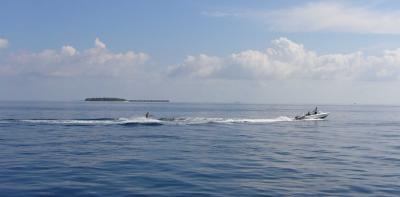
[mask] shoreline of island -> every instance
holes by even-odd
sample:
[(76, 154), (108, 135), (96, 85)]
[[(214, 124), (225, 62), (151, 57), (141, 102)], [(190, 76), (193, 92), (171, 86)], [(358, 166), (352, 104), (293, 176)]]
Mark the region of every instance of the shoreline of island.
[(85, 98), (84, 102), (85, 101), (89, 101), (91, 102), (95, 101), (118, 102), (159, 102), (166, 103), (170, 102), (170, 100), (162, 99), (128, 99), (112, 97), (94, 97), (92, 98)]

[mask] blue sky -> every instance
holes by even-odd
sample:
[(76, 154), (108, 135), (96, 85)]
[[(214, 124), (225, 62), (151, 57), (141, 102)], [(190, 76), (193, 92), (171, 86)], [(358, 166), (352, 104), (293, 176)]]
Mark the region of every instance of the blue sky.
[(159, 98), (190, 102), (230, 102), (285, 103), (344, 103), (399, 104), (400, 94), (396, 92), (400, 78), (400, 18), (400, 2), (394, 1), (163, 1), (1, 1), (0, 7), (0, 100), (76, 100), (92, 96), (114, 96), (136, 99)]
[[(13, 41), (9, 49), (20, 50), (41, 50), (45, 48), (56, 48), (66, 44), (70, 44), (79, 48), (87, 48), (91, 46), (94, 38), (99, 37), (105, 42), (109, 44), (110, 49), (117, 51), (136, 50), (151, 52), (169, 60), (179, 60), (188, 53), (203, 53), (207, 52), (221, 54), (221, 55), (246, 48), (263, 47), (269, 42), (270, 38), (275, 38), (281, 34), (269, 35), (263, 27), (249, 21), (211, 18), (202, 14), (203, 12), (220, 8), (240, 7), (244, 5), (254, 8), (256, 3), (248, 4), (244, 1), (230, 5), (231, 1), (221, 2), (217, 5), (212, 1), (82, 1), (10, 1), (0, 6), (2, 30), (2, 36)], [(275, 7), (274, 3), (257, 1), (261, 4)], [(244, 27), (238, 29), (238, 24)]]

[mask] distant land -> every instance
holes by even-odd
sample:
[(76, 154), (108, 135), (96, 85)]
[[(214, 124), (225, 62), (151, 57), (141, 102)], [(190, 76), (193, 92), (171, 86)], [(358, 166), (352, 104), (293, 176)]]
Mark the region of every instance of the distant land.
[(85, 101), (126, 101), (128, 100), (120, 98), (104, 97), (99, 97), (97, 98), (86, 98)]
[(147, 100), (145, 99), (131, 100), (121, 98), (107, 97), (95, 97), (93, 98), (86, 98), (85, 101), (111, 101), (128, 102), (171, 102), (168, 100)]

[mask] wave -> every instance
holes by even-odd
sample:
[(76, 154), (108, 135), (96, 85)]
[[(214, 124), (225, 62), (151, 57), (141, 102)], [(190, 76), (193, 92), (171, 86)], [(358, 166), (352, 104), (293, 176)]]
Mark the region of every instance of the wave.
[(37, 124), (50, 124), (71, 125), (81, 126), (100, 125), (141, 125), (139, 124), (146, 125), (161, 125), (161, 121), (156, 119), (151, 119), (142, 117), (139, 117), (135, 118), (107, 118), (85, 119), (5, 119), (1, 121), (6, 122), (15, 122)]
[[(269, 119), (260, 119), (240, 118), (217, 118), (197, 117), (177, 118), (167, 119), (165, 120), (170, 121), (179, 124), (200, 124), (215, 123), (219, 123), (223, 124), (223, 123), (227, 124), (242, 123), (269, 123), (287, 121), (292, 121), (295, 119), (284, 116), (281, 116), (281, 117)], [(165, 119), (161, 119), (159, 120), (163, 120)]]
[(295, 119), (285, 116), (269, 119), (262, 119), (240, 118), (221, 118), (199, 117), (188, 117), (166, 118), (147, 118), (143, 117), (119, 118), (108, 118), (86, 119), (1, 119), (0, 123), (17, 123), (40, 124), (49, 124), (70, 125), (79, 126), (102, 125), (123, 125), (127, 126), (142, 125), (154, 126), (159, 125), (166, 125), (170, 124), (181, 125), (206, 124), (260, 124), (289, 121), (293, 121)]

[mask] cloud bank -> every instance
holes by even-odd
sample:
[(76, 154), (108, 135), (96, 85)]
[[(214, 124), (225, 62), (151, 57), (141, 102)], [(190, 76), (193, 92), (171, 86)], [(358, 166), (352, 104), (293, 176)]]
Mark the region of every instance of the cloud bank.
[(290, 32), (314, 32), (318, 31), (339, 32), (364, 33), (380, 33), (396, 34), (400, 33), (400, 11), (396, 10), (379, 10), (364, 6), (357, 6), (335, 2), (326, 2), (313, 2), (298, 6), (276, 10), (264, 11), (247, 10), (245, 11), (225, 11), (203, 12), (205, 15), (213, 17), (226, 17), (230, 16), (235, 17), (242, 17), (254, 19), (266, 24), (271, 30)]
[(321, 55), (314, 51), (306, 49), (303, 45), (282, 37), (271, 42), (271, 46), (264, 50), (247, 50), (220, 57), (204, 54), (187, 56), (181, 63), (164, 68), (160, 67), (145, 67), (150, 57), (145, 53), (137, 53), (130, 51), (119, 53), (115, 53), (108, 50), (106, 44), (97, 38), (93, 47), (80, 52), (72, 46), (66, 45), (57, 50), (49, 49), (38, 52), (13, 53), (4, 56), (0, 61), (0, 75), (21, 75), (57, 77), (92, 76), (121, 77), (133, 79), (137, 77), (156, 77), (163, 80), (165, 76), (178, 79), (187, 78), (207, 79), (252, 80), (298, 79), (319, 80), (400, 80), (400, 48), (393, 50), (386, 50), (378, 55), (366, 55), (362, 52), (326, 54)]
[(65, 45), (60, 50), (47, 49), (37, 53), (26, 53), (12, 54), (6, 57), (0, 64), (0, 74), (7, 75), (32, 75), (58, 77), (81, 76), (102, 76), (121, 77), (119, 76), (131, 77), (135, 74), (139, 66), (144, 64), (149, 59), (149, 55), (144, 53), (136, 53), (132, 51), (129, 51), (121, 53), (114, 53), (108, 50), (103, 42), (96, 38), (94, 46), (81, 52), (69, 45)]
[(228, 56), (224, 57), (211, 56), (203, 54), (196, 56), (189, 56), (180, 64), (170, 66), (168, 72), (170, 76), (178, 76), (201, 78), (241, 79), (269, 80), (274, 79), (289, 79), (346, 80), (396, 80), (400, 79), (400, 48), (395, 50), (385, 50), (380, 56), (366, 56), (360, 51), (352, 53), (342, 54), (334, 54), (318, 55), (316, 52), (308, 50), (301, 44), (296, 43), (286, 38), (280, 38), (272, 41), (271, 47), (263, 51), (253, 50), (248, 50), (232, 54)]
[(0, 50), (2, 48), (6, 48), (8, 45), (8, 40), (3, 38), (0, 38)]

